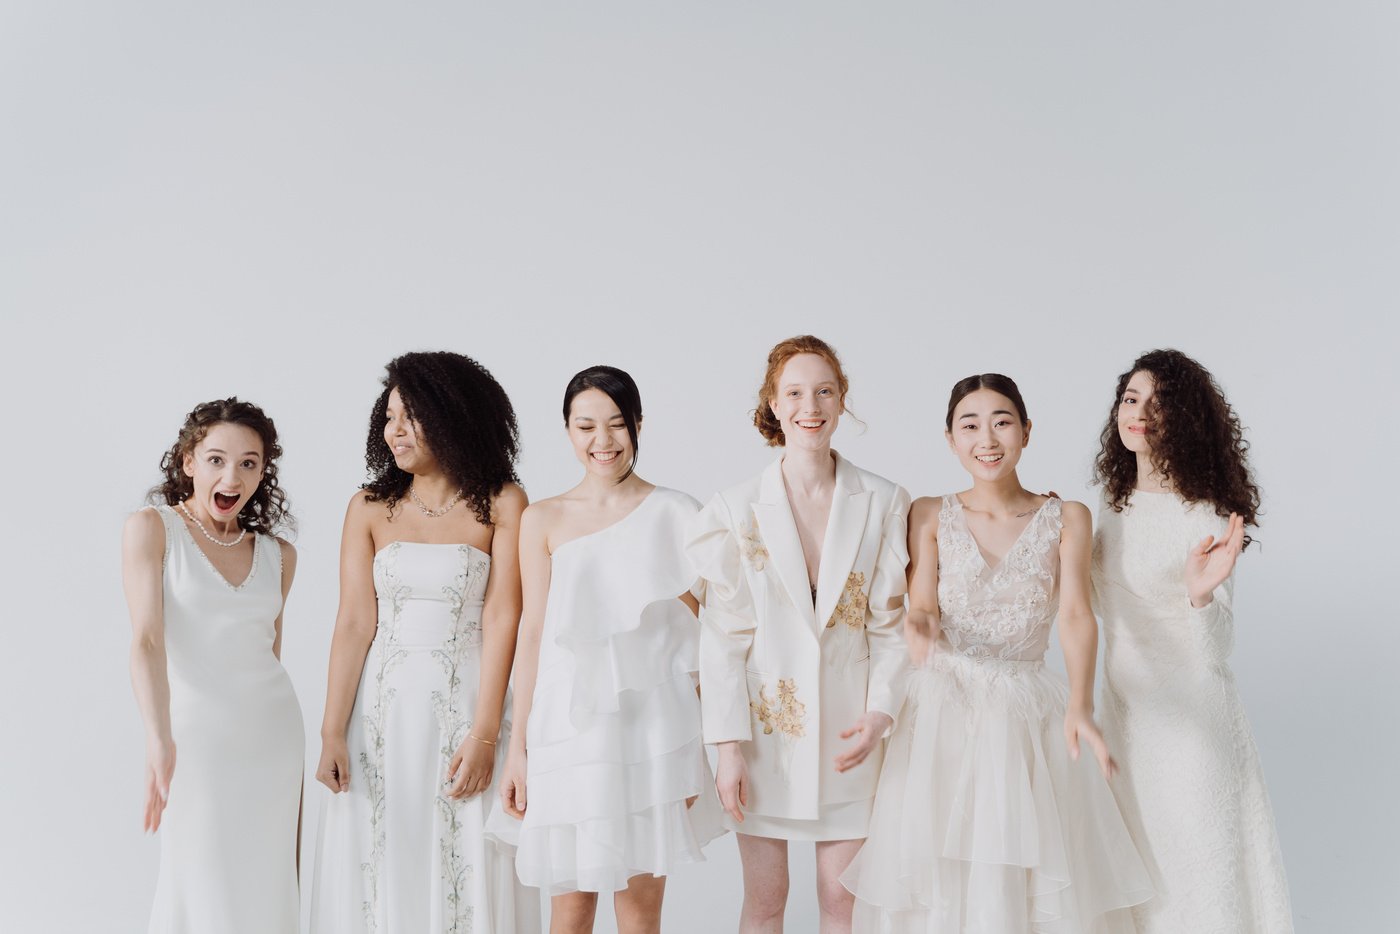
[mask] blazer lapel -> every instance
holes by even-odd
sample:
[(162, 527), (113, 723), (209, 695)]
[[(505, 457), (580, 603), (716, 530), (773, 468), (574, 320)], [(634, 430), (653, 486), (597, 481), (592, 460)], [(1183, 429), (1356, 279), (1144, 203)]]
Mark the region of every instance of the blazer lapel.
[(781, 458), (763, 472), (759, 500), (751, 505), (767, 552), (791, 601), (816, 632), (817, 626), (803, 552), (781, 473)]
[(863, 488), (857, 471), (849, 462), (837, 455), (836, 483), (823, 544), (815, 614), (819, 635), (834, 611), (844, 591), (863, 539), (870, 503), (873, 493)]

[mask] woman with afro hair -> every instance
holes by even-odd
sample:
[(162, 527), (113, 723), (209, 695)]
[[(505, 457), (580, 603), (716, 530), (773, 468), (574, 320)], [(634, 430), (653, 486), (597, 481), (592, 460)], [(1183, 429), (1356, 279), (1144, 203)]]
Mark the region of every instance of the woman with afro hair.
[(1257, 524), (1261, 496), (1248, 467), (1242, 424), (1209, 371), (1175, 349), (1144, 353), (1120, 376), (1095, 465), (1096, 481), (1105, 488), (1092, 562), (1096, 607), (1106, 634), (1103, 717), (1106, 737), (1123, 771), (1114, 786), (1140, 849), (1156, 869), (1159, 896), (1133, 910), (1141, 934), (1285, 934), (1293, 930), (1284, 866), (1256, 748), (1227, 661), (1233, 645), (1232, 577), (1237, 557), (1250, 541), (1244, 529)]
[(538, 896), (516, 882), (512, 856), (483, 839), (483, 827), (495, 797), (490, 791), (508, 740), (507, 687), (522, 601), (516, 542), (526, 498), (514, 472), (519, 440), (514, 410), (501, 386), (474, 360), (452, 352), (408, 353), (391, 361), (371, 414), (366, 449), (369, 482), (350, 499), (342, 536), (340, 600), (332, 645), (317, 779), (331, 790), (322, 818), (312, 896), (312, 931), (328, 934), (439, 934), (471, 930), (529, 932), (538, 929)]

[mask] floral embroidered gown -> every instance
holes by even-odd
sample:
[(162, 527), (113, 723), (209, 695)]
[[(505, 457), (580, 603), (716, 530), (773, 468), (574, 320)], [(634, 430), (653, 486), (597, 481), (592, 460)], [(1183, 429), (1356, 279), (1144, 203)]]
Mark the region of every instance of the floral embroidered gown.
[(1233, 644), (1232, 577), (1220, 586), (1206, 608), (1191, 608), (1183, 577), (1187, 549), (1208, 535), (1223, 536), (1227, 521), (1206, 504), (1188, 504), (1175, 494), (1138, 492), (1121, 513), (1102, 507), (1093, 560), (1096, 608), (1103, 620), (1105, 644), (1102, 714), (1105, 732), (1122, 770), (1114, 785), (1135, 838), (1157, 873), (1159, 897), (1133, 911), (1142, 934), (1290, 934), (1293, 929), (1287, 880), (1260, 761), (1228, 661)]
[(990, 568), (968, 528), (957, 496), (943, 497), (938, 526), (940, 636), (927, 664), (910, 675), (906, 705), (887, 749), (868, 840), (841, 880), (856, 896), (853, 931), (936, 934), (1131, 934), (1134, 928), (1126, 908), (1152, 897), (1151, 881), (1092, 753), (1071, 760), (1063, 730), (1067, 690), (1062, 680), (1045, 671), (1044, 658), (1058, 605), (1061, 500), (1050, 498), (1038, 510), (1002, 562)]
[[(538, 893), (518, 884), (510, 854), (483, 839), (483, 826), (497, 799), (494, 787), (462, 801), (444, 796), (448, 763), (472, 725), (480, 672), (482, 606), (491, 557), (469, 545), (395, 542), (376, 553), (373, 568), (378, 604), (378, 630), (365, 662), (347, 735), (351, 772), (348, 792), (328, 796), (321, 820), (313, 882), (311, 924), (314, 934), (455, 934), (538, 931)], [(508, 740), (509, 721), (502, 721), (496, 775)]]
[(298, 923), (296, 849), (304, 754), (303, 720), (291, 681), (272, 650), (282, 603), (281, 547), (273, 536), (255, 535), (253, 563), (245, 579), (235, 586), (222, 576), (196, 544), (183, 520), (169, 505), (157, 507), (165, 527), (163, 606), (172, 734), (177, 747), (177, 761), (160, 829), (161, 861), (149, 931), (153, 934), (296, 934)]

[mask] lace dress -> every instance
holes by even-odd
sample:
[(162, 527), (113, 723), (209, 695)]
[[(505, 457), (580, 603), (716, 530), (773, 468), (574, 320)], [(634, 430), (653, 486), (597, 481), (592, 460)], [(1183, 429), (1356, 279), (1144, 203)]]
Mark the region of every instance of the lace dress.
[[(510, 854), (484, 840), (487, 815), (498, 805), (495, 787), (463, 800), (444, 796), (447, 766), (472, 725), (480, 674), (483, 600), (491, 557), (470, 545), (395, 542), (376, 553), (372, 567), (378, 603), (378, 629), (365, 661), (347, 734), (351, 772), (348, 791), (327, 796), (321, 821), (312, 888), (311, 927), (313, 934), (476, 934), (539, 931), (538, 894), (518, 884)], [(509, 721), (502, 719), (495, 775), (509, 738)]]
[(957, 496), (944, 496), (938, 526), (940, 635), (928, 665), (911, 673), (906, 706), (887, 750), (868, 840), (841, 880), (856, 896), (853, 931), (934, 934), (1128, 934), (1134, 930), (1126, 908), (1152, 897), (1151, 881), (1093, 756), (1085, 752), (1071, 760), (1062, 728), (1068, 688), (1045, 670), (1043, 659), (1057, 610), (1061, 501), (1052, 497), (1043, 504), (1000, 565), (989, 568), (968, 528)]
[(1093, 561), (1096, 608), (1104, 623), (1105, 649), (1102, 713), (1106, 735), (1122, 770), (1114, 786), (1135, 838), (1157, 874), (1158, 898), (1133, 912), (1144, 934), (1289, 934), (1293, 929), (1287, 883), (1272, 812), (1258, 756), (1227, 659), (1233, 646), (1232, 578), (1218, 588), (1210, 605), (1192, 609), (1185, 591), (1184, 566), (1188, 548), (1208, 535), (1222, 535), (1227, 523), (1207, 505), (1188, 504), (1175, 495), (1135, 492), (1123, 513), (1101, 507)]

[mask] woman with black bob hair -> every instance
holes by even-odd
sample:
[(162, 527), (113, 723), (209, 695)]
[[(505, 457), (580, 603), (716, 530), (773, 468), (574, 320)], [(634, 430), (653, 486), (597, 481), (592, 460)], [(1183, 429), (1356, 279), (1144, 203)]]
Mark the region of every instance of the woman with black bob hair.
[(642, 416), (641, 396), (630, 374), (610, 366), (593, 366), (573, 376), (562, 401), (565, 431), (585, 473), (571, 490), (530, 505), (521, 521), (521, 556), (524, 603), (515, 676), (517, 724), (499, 791), (504, 813), (493, 816), (490, 833), (517, 845), (516, 864), (520, 881), (552, 894), (552, 931), (592, 931), (600, 892), (613, 895), (619, 931), (633, 934), (658, 930), (666, 877), (678, 865), (702, 860), (701, 847), (720, 832), (717, 803), (701, 740), (700, 705), (695, 691), (698, 647), (697, 579), (684, 554), (685, 528), (700, 506), (691, 496), (646, 482), (635, 471)]
[(1105, 488), (1092, 562), (1096, 607), (1106, 634), (1103, 717), (1105, 734), (1123, 770), (1114, 787), (1139, 846), (1158, 871), (1158, 897), (1133, 910), (1140, 934), (1176, 934), (1183, 931), (1247, 934), (1286, 934), (1293, 930), (1285, 871), (1257, 752), (1227, 660), (1233, 645), (1232, 589), (1235, 560), (1250, 541), (1244, 528), (1257, 524), (1261, 496), (1249, 468), (1243, 426), (1215, 380), (1201, 364), (1175, 349), (1145, 352), (1119, 376), (1095, 465), (1095, 480)]
[(153, 506), (131, 514), (122, 533), (123, 582), (133, 627), (130, 674), (146, 728), (145, 829), (162, 833), (161, 862), (149, 931), (294, 934), (298, 926), (297, 850), (305, 736), (299, 704), (280, 658), (284, 603), (295, 573), (296, 551), (277, 535), (294, 527), (277, 471), (282, 451), (274, 423), (256, 404), (229, 398), (202, 403), (188, 413), (175, 441), (161, 459), (162, 480), (147, 496)]
[(313, 932), (446, 932), (466, 929), (531, 932), (539, 927), (537, 898), (515, 882), (511, 855), (487, 843), (482, 833), (494, 796), (488, 793), (510, 732), (506, 692), (520, 610), (520, 581), (517, 548), (520, 518), (527, 501), (514, 470), (519, 441), (515, 413), (503, 389), (486, 370), (467, 356), (446, 352), (407, 353), (390, 362), (370, 418), (365, 458), (370, 480), (350, 500), (342, 535), (340, 600), (331, 652), (318, 779), (334, 793), (323, 812), (312, 898)]

